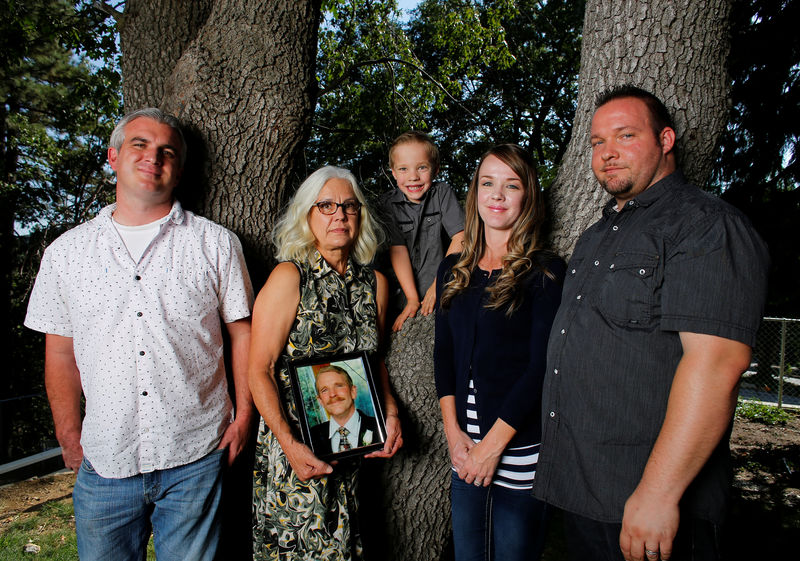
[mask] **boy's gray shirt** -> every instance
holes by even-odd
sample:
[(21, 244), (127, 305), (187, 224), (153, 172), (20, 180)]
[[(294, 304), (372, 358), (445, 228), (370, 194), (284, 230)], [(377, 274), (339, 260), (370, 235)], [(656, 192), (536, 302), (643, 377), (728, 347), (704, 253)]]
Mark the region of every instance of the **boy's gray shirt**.
[(444, 257), (451, 238), (464, 229), (464, 212), (450, 186), (445, 181), (434, 182), (420, 204), (410, 202), (398, 187), (382, 196), (379, 203), (391, 245), (405, 245), (408, 249), (420, 299), (424, 297), (425, 293), (435, 279), (439, 264)]

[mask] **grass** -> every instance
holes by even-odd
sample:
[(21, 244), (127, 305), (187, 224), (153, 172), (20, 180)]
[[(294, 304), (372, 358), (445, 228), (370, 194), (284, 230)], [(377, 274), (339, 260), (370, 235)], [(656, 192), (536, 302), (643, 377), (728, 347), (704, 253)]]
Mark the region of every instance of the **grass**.
[[(40, 508), (15, 516), (13, 520), (0, 529), (0, 561), (17, 561), (28, 558), (37, 560), (74, 561), (78, 558), (72, 502), (70, 498), (44, 503)], [(39, 554), (24, 554), (23, 549), (28, 542), (40, 546)], [(148, 547), (147, 561), (156, 561), (151, 537)]]
[(49, 560), (78, 560), (72, 505), (71, 500), (65, 500), (42, 504), (41, 508), (29, 513), (19, 515), (8, 525), (0, 536), (0, 561), (16, 561), (28, 556), (23, 553), (23, 548), (29, 541), (37, 545), (42, 549), (34, 559)]
[(740, 399), (737, 404), (736, 411), (736, 415), (750, 420), (760, 422), (770, 426), (777, 425), (784, 425), (792, 418), (790, 413), (778, 407), (754, 402), (745, 402)]

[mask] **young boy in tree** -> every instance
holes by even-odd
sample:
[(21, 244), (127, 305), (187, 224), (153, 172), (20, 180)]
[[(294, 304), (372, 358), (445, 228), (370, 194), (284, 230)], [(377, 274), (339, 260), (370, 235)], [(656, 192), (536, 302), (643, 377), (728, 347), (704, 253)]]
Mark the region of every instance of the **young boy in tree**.
[[(414, 317), (420, 309), (423, 316), (433, 312), (435, 301), (435, 282), (438, 266), (445, 255), (461, 251), (464, 234), (464, 213), (449, 185), (443, 181), (433, 182), (439, 170), (439, 151), (428, 135), (418, 131), (409, 131), (396, 138), (389, 149), (389, 162), (392, 174), (397, 183), (397, 188), (387, 193), (381, 198), (380, 203), (387, 225), (391, 247), (389, 254), (392, 267), (405, 297), (405, 305), (393, 324), (392, 331), (399, 331), (407, 318)], [(424, 295), (420, 302), (420, 294)]]

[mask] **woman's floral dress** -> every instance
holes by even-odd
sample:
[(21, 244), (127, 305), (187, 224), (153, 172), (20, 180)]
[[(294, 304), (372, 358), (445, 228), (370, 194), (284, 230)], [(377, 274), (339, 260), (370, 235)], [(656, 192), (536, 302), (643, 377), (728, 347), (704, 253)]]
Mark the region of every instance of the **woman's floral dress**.
[[(355, 494), (357, 486), (358, 462), (341, 461), (328, 476), (303, 482), (294, 473), (277, 440), (261, 419), (257, 444), (253, 496), (254, 526), (254, 560), (318, 560), (355, 561), (362, 558), (362, 547), (357, 525), (358, 504)], [(284, 352), (276, 367), (278, 389), (285, 413), (299, 434), (299, 423), (286, 365), (288, 359), (377, 349), (378, 340), (375, 272), (370, 268), (361, 266), (350, 260), (344, 278), (340, 275), (316, 252), (310, 263), (293, 262), (300, 272), (300, 303)]]

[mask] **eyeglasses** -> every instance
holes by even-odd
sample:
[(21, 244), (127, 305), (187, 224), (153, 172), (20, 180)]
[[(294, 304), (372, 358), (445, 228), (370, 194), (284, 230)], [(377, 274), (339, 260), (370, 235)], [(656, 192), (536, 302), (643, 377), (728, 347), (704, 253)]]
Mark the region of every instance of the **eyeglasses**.
[(320, 212), (325, 215), (334, 215), (337, 211), (341, 207), (345, 214), (352, 215), (358, 214), (362, 206), (361, 202), (355, 201), (346, 201), (342, 203), (338, 203), (333, 201), (321, 201), (314, 204)]

